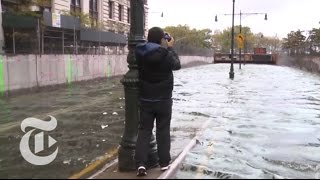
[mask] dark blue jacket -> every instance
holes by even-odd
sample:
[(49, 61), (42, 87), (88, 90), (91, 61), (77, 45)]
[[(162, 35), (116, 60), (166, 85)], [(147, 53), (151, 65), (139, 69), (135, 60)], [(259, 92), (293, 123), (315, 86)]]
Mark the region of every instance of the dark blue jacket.
[(172, 48), (165, 49), (158, 44), (149, 42), (137, 45), (136, 50), (136, 58), (138, 66), (139, 73), (140, 87), (140, 99), (146, 101), (158, 101), (171, 99), (172, 95), (174, 77), (173, 79), (173, 70), (179, 70), (181, 67), (179, 58)]

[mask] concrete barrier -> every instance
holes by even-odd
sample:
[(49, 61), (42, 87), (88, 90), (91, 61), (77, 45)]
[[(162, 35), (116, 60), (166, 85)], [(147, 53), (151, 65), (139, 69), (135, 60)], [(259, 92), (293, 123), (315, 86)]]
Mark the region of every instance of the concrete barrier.
[[(127, 55), (44, 55), (40, 56), (36, 55), (26, 55), (8, 56), (0, 55), (0, 94), (8, 91), (24, 89), (36, 87), (40, 87), (83, 81), (98, 78), (117, 76), (125, 74), (128, 70)], [(212, 63), (214, 57), (186, 56), (181, 56), (180, 58), (182, 66), (193, 64), (205, 64)]]
[(320, 73), (320, 57), (300, 57), (296, 58), (298, 60), (296, 60), (298, 65), (299, 65), (301, 69), (306, 69), (306, 70), (311, 72)]

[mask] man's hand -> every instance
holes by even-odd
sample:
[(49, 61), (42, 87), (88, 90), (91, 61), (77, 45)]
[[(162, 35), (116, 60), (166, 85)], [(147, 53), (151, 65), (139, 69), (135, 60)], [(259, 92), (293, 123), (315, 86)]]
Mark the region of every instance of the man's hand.
[(173, 47), (174, 43), (174, 38), (172, 36), (170, 41), (167, 41), (168, 48), (169, 47)]

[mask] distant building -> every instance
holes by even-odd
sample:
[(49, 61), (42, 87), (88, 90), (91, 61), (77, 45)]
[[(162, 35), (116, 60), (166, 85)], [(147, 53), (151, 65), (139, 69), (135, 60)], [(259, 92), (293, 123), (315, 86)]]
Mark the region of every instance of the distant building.
[[(130, 30), (130, 0), (38, 0), (1, 0), (2, 8), (3, 27), (5, 40), (5, 53), (31, 53), (54, 54), (62, 53), (66, 54), (70, 53), (75, 54), (91, 54), (122, 53), (126, 52), (127, 37)], [(144, 0), (145, 6), (145, 14), (147, 14), (148, 8), (148, 1)], [(145, 32), (148, 26), (147, 16), (145, 16)]]

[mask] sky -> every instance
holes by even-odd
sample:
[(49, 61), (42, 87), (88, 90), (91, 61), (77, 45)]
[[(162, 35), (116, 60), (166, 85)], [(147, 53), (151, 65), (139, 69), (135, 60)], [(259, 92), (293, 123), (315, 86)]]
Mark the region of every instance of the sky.
[[(286, 37), (289, 32), (298, 30), (305, 31), (305, 35), (307, 35), (307, 31), (313, 28), (320, 28), (320, 0), (235, 0), (235, 13), (239, 14), (241, 9), (241, 13), (267, 13), (268, 17), (267, 21), (264, 20), (264, 14), (258, 15), (242, 15), (242, 26), (249, 26), (254, 33), (262, 33), (266, 36), (270, 36), (282, 38)], [(148, 14), (148, 27), (159, 26), (159, 27), (174, 26), (181, 24), (186, 24), (192, 28), (201, 29), (208, 28), (214, 31), (217, 30), (222, 30), (228, 27), (231, 27), (232, 21), (232, 16), (223, 14), (232, 14), (232, 0), (148, 0), (149, 13)], [(235, 16), (235, 25), (240, 25), (240, 16)], [(215, 22), (215, 14), (218, 18), (218, 22)], [(163, 12), (164, 17), (161, 17), (161, 12)]]

